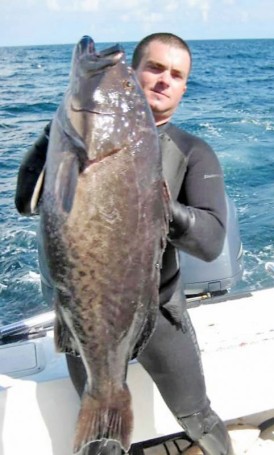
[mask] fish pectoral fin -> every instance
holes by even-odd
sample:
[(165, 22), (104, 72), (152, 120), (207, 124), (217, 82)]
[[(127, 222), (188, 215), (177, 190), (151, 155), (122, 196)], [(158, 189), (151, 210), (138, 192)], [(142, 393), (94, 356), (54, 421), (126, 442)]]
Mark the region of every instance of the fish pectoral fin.
[(108, 399), (105, 397), (96, 398), (85, 392), (82, 399), (81, 407), (77, 423), (74, 446), (74, 454), (80, 452), (82, 448), (87, 446), (91, 441), (105, 439), (118, 441), (123, 449), (128, 452), (131, 444), (130, 439), (132, 430), (133, 418), (131, 407), (131, 397), (127, 386), (125, 384), (122, 389), (114, 391), (110, 390), (108, 395)]
[(69, 154), (65, 160), (60, 164), (59, 169), (57, 175), (55, 186), (55, 192), (60, 202), (63, 209), (66, 213), (70, 213), (72, 208), (76, 189), (79, 173), (79, 162), (75, 155)]
[(42, 193), (44, 180), (45, 176), (45, 167), (44, 167), (41, 172), (36, 183), (31, 199), (30, 204), (30, 213), (32, 214), (36, 213), (39, 201)]

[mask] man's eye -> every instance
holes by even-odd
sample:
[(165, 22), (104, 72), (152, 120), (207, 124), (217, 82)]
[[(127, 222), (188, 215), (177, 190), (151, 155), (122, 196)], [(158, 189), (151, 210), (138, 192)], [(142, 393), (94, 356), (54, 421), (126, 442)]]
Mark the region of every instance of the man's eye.
[(161, 71), (161, 67), (159, 65), (153, 64), (152, 63), (148, 65), (148, 69), (152, 70), (153, 71)]
[(176, 73), (172, 75), (174, 76), (173, 77), (176, 79), (178, 79), (183, 80), (184, 78), (184, 76), (180, 73)]

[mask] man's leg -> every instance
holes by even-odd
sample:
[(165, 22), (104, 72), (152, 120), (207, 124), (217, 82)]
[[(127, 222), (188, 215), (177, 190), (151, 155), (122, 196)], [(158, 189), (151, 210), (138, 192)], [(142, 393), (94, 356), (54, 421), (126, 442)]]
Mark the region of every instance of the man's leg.
[(80, 357), (77, 357), (73, 355), (67, 354), (66, 353), (66, 357), (69, 374), (73, 384), (80, 398), (81, 398), (82, 394), (84, 390), (87, 377), (86, 371), (83, 363)]
[(199, 445), (206, 455), (232, 455), (230, 439), (225, 426), (218, 416), (211, 408), (207, 397), (204, 377), (200, 353), (194, 329), (187, 311), (183, 310), (181, 326), (171, 323), (160, 311), (156, 329), (144, 350), (138, 358), (139, 361), (150, 375), (157, 386), (164, 400), (188, 436)]

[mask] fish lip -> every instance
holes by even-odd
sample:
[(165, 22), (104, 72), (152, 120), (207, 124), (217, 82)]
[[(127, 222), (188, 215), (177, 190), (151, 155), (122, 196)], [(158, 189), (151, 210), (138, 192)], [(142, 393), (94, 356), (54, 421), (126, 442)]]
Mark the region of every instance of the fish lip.
[(84, 53), (88, 53), (92, 54), (96, 52), (95, 47), (95, 43), (93, 39), (89, 36), (88, 35), (84, 35), (81, 39), (77, 45), (77, 51), (80, 55)]
[(98, 69), (102, 69), (108, 66), (114, 65), (124, 57), (125, 53), (123, 48), (120, 44), (116, 44), (100, 51), (96, 51), (95, 44), (94, 40), (88, 35), (84, 35), (78, 43), (76, 48), (76, 52), (79, 58), (87, 60), (92, 64), (94, 64)]
[(110, 56), (114, 54), (124, 53), (124, 51), (123, 47), (119, 44), (118, 43), (108, 48), (100, 51), (99, 53), (100, 57)]

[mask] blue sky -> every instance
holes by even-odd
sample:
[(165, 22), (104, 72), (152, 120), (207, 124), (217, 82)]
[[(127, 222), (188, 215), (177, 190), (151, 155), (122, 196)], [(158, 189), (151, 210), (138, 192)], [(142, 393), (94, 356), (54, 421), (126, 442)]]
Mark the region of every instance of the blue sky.
[(137, 41), (147, 34), (159, 31), (174, 32), (187, 40), (198, 39), (262, 38), (274, 38), (274, 0), (269, 0), (0, 0), (0, 46), (21, 45), (76, 43), (83, 34), (89, 34), (98, 42)]

